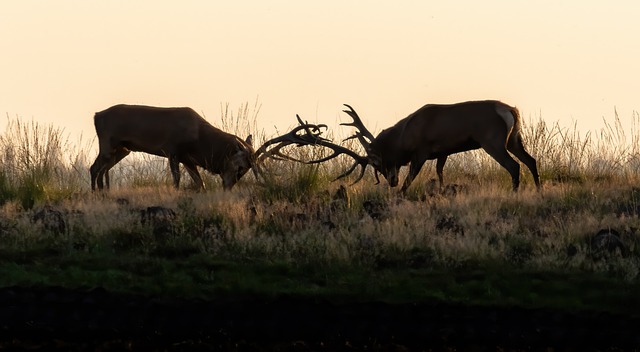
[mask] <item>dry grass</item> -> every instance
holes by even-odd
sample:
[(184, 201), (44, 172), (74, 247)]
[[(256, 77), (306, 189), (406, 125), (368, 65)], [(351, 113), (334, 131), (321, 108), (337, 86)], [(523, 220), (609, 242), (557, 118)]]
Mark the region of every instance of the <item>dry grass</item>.
[[(525, 146), (538, 161), (544, 185), (542, 193), (535, 192), (528, 170), (523, 169), (523, 187), (518, 194), (511, 193), (509, 175), (482, 151), (475, 151), (452, 156), (445, 169), (445, 181), (458, 187), (440, 191), (433, 186), (434, 166), (429, 162), (405, 197), (383, 185), (375, 185), (370, 173), (357, 185), (330, 181), (349, 165), (349, 159), (339, 159), (316, 167), (291, 162), (271, 161), (267, 168), (274, 176), (265, 184), (259, 184), (249, 173), (232, 192), (222, 192), (217, 176), (209, 176), (206, 181), (209, 191), (200, 193), (172, 189), (166, 164), (162, 159), (145, 156), (134, 157), (115, 168), (112, 176), (115, 186), (110, 192), (93, 194), (88, 191), (88, 166), (93, 152), (70, 145), (58, 129), (12, 120), (0, 141), (3, 157), (0, 169), (0, 188), (3, 204), (0, 222), (5, 247), (21, 250), (52, 235), (41, 224), (33, 221), (33, 214), (47, 204), (62, 212), (67, 223), (66, 230), (55, 238), (55, 245), (73, 251), (152, 251), (171, 246), (193, 252), (236, 258), (266, 258), (295, 264), (343, 262), (352, 265), (463, 268), (485, 263), (495, 263), (534, 270), (574, 270), (588, 272), (605, 272), (629, 280), (638, 279), (640, 271), (639, 228), (640, 192), (636, 187), (640, 152), (635, 128), (628, 137), (617, 119), (598, 134), (582, 134), (540, 121), (526, 123), (524, 130)], [(223, 108), (225, 128), (243, 136), (256, 127), (255, 120), (259, 109), (257, 105), (252, 109), (244, 105), (236, 116)], [(148, 224), (142, 224), (140, 212), (152, 205), (172, 209), (176, 215), (169, 229), (163, 232)], [(617, 229), (625, 250), (599, 253), (591, 242), (599, 229)], [(293, 147), (290, 151), (300, 158), (316, 158), (320, 150)], [(335, 198), (340, 185), (346, 185), (348, 200)], [(339, 141), (343, 136), (330, 136)], [(269, 138), (263, 134), (257, 140)], [(122, 241), (134, 237), (140, 240)]]

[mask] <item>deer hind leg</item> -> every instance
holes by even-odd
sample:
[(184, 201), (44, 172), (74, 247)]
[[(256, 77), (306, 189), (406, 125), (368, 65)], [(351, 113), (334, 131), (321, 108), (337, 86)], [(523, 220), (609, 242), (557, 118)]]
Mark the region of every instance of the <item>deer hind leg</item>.
[(507, 151), (504, 145), (495, 146), (493, 145), (483, 145), (482, 148), (492, 157), (504, 168), (510, 173), (512, 180), (512, 185), (513, 191), (517, 191), (519, 186), (519, 179), (520, 167), (519, 163), (512, 158)]
[(102, 189), (104, 185), (103, 184), (101, 175), (103, 171), (102, 171), (106, 164), (104, 158), (100, 155), (98, 155), (94, 162), (89, 169), (91, 177), (91, 190), (95, 192), (96, 186), (96, 181), (97, 183), (98, 189)]
[(106, 180), (106, 185), (108, 190), (110, 188), (110, 184), (109, 175), (108, 171), (130, 153), (130, 151), (124, 148), (114, 150), (116, 151), (109, 156), (105, 157), (104, 155), (100, 154), (90, 168), (91, 178), (91, 187), (94, 191), (97, 183), (98, 189), (102, 190), (104, 187), (104, 180)]
[(436, 172), (439, 182), (440, 188), (444, 187), (443, 174), (443, 169), (448, 157), (447, 155), (437, 158), (436, 167)]
[(122, 149), (117, 150), (115, 156), (107, 166), (103, 172), (106, 184), (107, 189), (109, 189), (110, 185), (109, 170), (118, 163), (124, 158), (130, 154), (130, 151), (126, 149), (122, 148)]
[(540, 184), (536, 161), (525, 149), (519, 134), (513, 132), (508, 141), (507, 145), (507, 149), (528, 167), (533, 177), (536, 186), (539, 191), (540, 189)]

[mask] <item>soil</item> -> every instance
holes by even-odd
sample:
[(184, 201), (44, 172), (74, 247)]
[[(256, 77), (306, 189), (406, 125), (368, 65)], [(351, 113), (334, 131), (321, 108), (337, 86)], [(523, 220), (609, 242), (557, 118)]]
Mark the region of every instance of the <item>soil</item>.
[(0, 350), (57, 350), (72, 351), (95, 350), (194, 351), (214, 350), (229, 351), (327, 351), (346, 350), (401, 351), (424, 350), (498, 350), (502, 351), (573, 350), (631, 351), (640, 349), (640, 319), (637, 308), (630, 307), (629, 316), (594, 312), (569, 312), (546, 309), (496, 308), (437, 303), (391, 304), (378, 302), (360, 303), (333, 303), (328, 301), (288, 297), (266, 298), (254, 297), (230, 298), (207, 301), (200, 300), (164, 299), (128, 294), (114, 294), (101, 289), (25, 288), (14, 287), (0, 289)]

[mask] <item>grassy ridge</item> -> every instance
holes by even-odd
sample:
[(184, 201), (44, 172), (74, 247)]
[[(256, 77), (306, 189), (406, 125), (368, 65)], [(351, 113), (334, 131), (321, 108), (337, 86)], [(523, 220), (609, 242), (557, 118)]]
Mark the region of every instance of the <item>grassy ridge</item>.
[[(0, 139), (3, 158), (0, 169), (0, 285), (84, 287), (104, 286), (110, 290), (195, 298), (296, 295), (342, 300), (380, 300), (394, 302), (438, 300), (476, 304), (599, 310), (628, 313), (628, 306), (638, 306), (640, 263), (640, 190), (637, 186), (637, 136), (626, 137), (617, 121), (596, 138), (548, 125), (542, 121), (526, 123), (524, 133), (527, 150), (538, 159), (545, 190), (536, 193), (529, 174), (523, 172), (523, 190), (511, 194), (509, 175), (483, 152), (469, 152), (452, 157), (445, 170), (445, 181), (452, 186), (440, 191), (432, 185), (433, 166), (429, 164), (403, 197), (384, 185), (373, 185), (372, 174), (356, 185), (330, 182), (350, 161), (340, 159), (318, 166), (272, 161), (266, 167), (274, 176), (264, 184), (258, 184), (249, 173), (232, 192), (223, 192), (216, 177), (207, 177), (208, 192), (198, 193), (172, 190), (166, 165), (161, 159), (142, 156), (121, 164), (111, 176), (117, 186), (108, 194), (88, 192), (88, 167), (92, 153), (67, 143), (61, 131), (15, 120)], [(227, 123), (254, 126), (246, 121), (253, 114), (245, 105), (236, 116), (227, 116)], [(598, 240), (596, 235), (600, 229), (615, 229), (616, 247)], [(306, 159), (322, 151), (294, 147), (290, 152)]]
[[(288, 294), (341, 299), (404, 302), (440, 300), (481, 304), (557, 307), (625, 312), (625, 307), (637, 303), (639, 257), (635, 189), (623, 188), (582, 192), (583, 186), (554, 186), (541, 195), (529, 190), (513, 196), (508, 190), (451, 195), (438, 195), (416, 200), (399, 198), (393, 193), (353, 192), (348, 206), (321, 191), (312, 200), (260, 199), (250, 187), (231, 193), (218, 191), (199, 193), (149, 188), (115, 191), (107, 195), (83, 195), (55, 206), (66, 222), (64, 231), (33, 218), (42, 209), (5, 211), (2, 217), (2, 243), (0, 247), (0, 285), (86, 287), (103, 286), (111, 290), (193, 298)], [(625, 250), (596, 248), (592, 241), (599, 228), (617, 228)], [(175, 216), (168, 224), (161, 218), (155, 223), (142, 223), (143, 215), (150, 204), (174, 210)], [(366, 204), (377, 202), (380, 214), (372, 213)]]

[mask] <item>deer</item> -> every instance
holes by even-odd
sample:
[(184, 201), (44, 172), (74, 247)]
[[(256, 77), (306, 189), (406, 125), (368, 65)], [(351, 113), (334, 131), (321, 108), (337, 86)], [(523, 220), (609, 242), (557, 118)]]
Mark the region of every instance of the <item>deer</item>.
[(320, 140), (323, 126), (304, 123), (299, 119), (300, 125), (288, 133), (268, 140), (255, 152), (251, 134), (244, 140), (235, 135), (223, 131), (213, 126), (191, 108), (185, 107), (160, 107), (119, 104), (94, 114), (94, 122), (99, 144), (99, 153), (90, 169), (92, 191), (104, 189), (106, 180), (106, 188), (110, 189), (109, 170), (132, 152), (142, 152), (167, 158), (175, 189), (179, 187), (181, 175), (179, 165), (183, 165), (192, 179), (196, 189), (204, 190), (205, 186), (197, 167), (201, 167), (213, 174), (221, 175), (223, 190), (229, 190), (251, 169), (257, 179), (265, 177), (259, 163), (268, 158), (280, 160), (297, 160), (282, 153), (281, 149), (293, 143), (300, 145), (312, 144), (316, 140)]
[[(531, 173), (537, 189), (541, 189), (536, 160), (525, 150), (520, 131), (520, 115), (517, 108), (495, 100), (471, 101), (452, 104), (426, 104), (394, 125), (381, 131), (376, 138), (366, 127), (356, 112), (349, 104), (344, 104), (349, 110), (343, 110), (353, 121), (341, 125), (355, 127), (357, 132), (344, 140), (357, 139), (366, 152), (365, 156), (343, 146), (321, 138), (314, 139), (312, 144), (329, 148), (334, 152), (323, 158), (305, 162), (310, 163), (325, 162), (343, 154), (355, 159), (353, 165), (334, 180), (348, 176), (360, 165), (360, 173), (353, 185), (361, 180), (368, 165), (372, 166), (375, 172), (376, 182), (380, 182), (378, 174), (382, 174), (391, 188), (399, 184), (399, 175), (401, 167), (409, 165), (409, 170), (401, 188), (401, 192), (406, 192), (426, 161), (436, 159), (436, 171), (441, 188), (444, 182), (443, 170), (449, 155), (481, 148), (509, 172), (512, 180), (512, 190), (517, 191), (519, 187), (520, 164), (510, 156), (510, 152), (527, 166)], [(298, 141), (301, 145), (307, 141)]]

